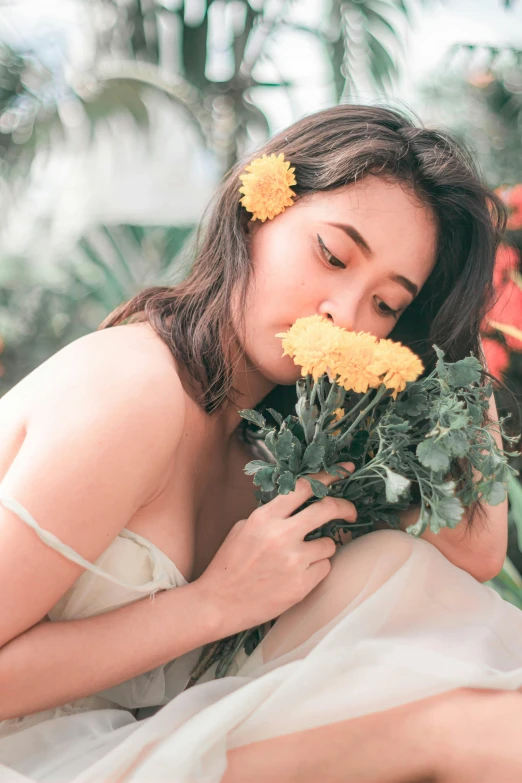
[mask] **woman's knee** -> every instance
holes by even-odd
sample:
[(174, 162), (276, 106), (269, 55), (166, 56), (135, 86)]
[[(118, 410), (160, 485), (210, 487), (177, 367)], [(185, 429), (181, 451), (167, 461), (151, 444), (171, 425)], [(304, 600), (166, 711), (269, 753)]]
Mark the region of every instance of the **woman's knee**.
[(357, 601), (357, 597), (367, 597), (386, 581), (408, 558), (412, 545), (411, 536), (401, 531), (380, 530), (361, 537), (339, 548), (331, 559), (332, 567), (328, 575), (301, 601), (282, 614), (263, 642), (265, 662), (279, 656), (300, 645)]
[(384, 581), (403, 565), (410, 555), (414, 542), (413, 537), (402, 531), (390, 529), (374, 531), (358, 538), (338, 548), (332, 558), (332, 569), (324, 581), (336, 581), (341, 578), (347, 578), (351, 593), (366, 581), (370, 573), (376, 568), (380, 570)]

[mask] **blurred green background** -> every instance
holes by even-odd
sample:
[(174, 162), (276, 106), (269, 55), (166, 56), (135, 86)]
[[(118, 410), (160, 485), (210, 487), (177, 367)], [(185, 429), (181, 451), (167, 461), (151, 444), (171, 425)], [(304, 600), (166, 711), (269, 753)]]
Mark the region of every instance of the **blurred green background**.
[[(503, 379), (511, 393), (499, 387), (496, 394), (502, 414), (515, 411), (522, 394), (522, 6), (514, 0), (149, 0), (0, 0), (0, 397), (62, 346), (97, 328), (107, 313), (147, 285), (170, 285), (182, 278), (190, 264), (190, 237), (224, 172), (268, 137), (305, 114), (339, 102), (383, 102), (413, 109), (426, 126), (441, 126), (456, 132), (474, 152), (487, 182), (501, 194), (511, 212), (505, 242), (499, 254), (496, 279), (498, 302), (484, 323), (484, 344), (492, 372)], [(491, 583), (506, 599), (522, 607), (522, 484), (514, 480), (510, 488), (510, 531), (508, 556), (502, 573)]]

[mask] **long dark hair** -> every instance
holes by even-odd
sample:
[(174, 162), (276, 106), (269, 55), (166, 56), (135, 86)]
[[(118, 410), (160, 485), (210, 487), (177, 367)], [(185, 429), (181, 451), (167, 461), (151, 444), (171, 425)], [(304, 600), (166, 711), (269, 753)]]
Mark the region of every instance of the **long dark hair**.
[[(438, 246), (435, 267), (420, 293), (400, 319), (390, 336), (411, 347), (431, 368), (434, 342), (441, 347), (451, 362), (473, 353), (481, 358), (479, 328), (490, 301), (495, 254), (505, 226), (506, 210), (500, 198), (483, 184), (470, 154), (456, 138), (446, 131), (428, 129), (396, 109), (362, 105), (339, 105), (304, 117), (270, 140), (248, 159), (267, 153), (283, 153), (295, 168), (297, 196), (340, 188), (373, 174), (409, 187), (421, 203), (431, 208), (437, 221)], [(249, 161), (243, 160), (231, 169), (208, 208), (195, 238), (191, 270), (185, 280), (173, 286), (149, 287), (113, 311), (98, 328), (102, 329), (131, 320), (147, 320), (200, 390), (197, 403), (210, 415), (233, 400), (233, 371), (226, 353), (230, 337), (232, 291), (236, 289), (244, 302), (252, 269), (248, 245), (247, 223), (251, 216), (240, 204), (240, 175)], [(296, 400), (295, 387), (277, 386), (258, 406), (271, 406), (285, 413), (291, 412)], [(239, 316), (238, 331), (243, 329), (244, 312)]]

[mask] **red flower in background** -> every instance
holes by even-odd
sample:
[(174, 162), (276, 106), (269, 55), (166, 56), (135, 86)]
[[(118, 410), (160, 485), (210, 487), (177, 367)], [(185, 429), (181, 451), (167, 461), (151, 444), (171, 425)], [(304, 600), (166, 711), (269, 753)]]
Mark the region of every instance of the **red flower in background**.
[(496, 340), (491, 339), (487, 337), (482, 337), (482, 345), (487, 363), (487, 367), (490, 373), (497, 378), (500, 378), (507, 368), (509, 364), (509, 354), (506, 348), (501, 343)]
[[(493, 278), (494, 290), (494, 301), (492, 307), (487, 313), (482, 326), (484, 351), (489, 370), (494, 376), (500, 377), (507, 368), (509, 363), (509, 349), (522, 352), (522, 288), (519, 283), (520, 279), (519, 271), (519, 257), (516, 250), (505, 245), (501, 245), (497, 253)], [(490, 337), (499, 331), (502, 335), (507, 347), (499, 341)]]
[[(489, 334), (492, 330), (498, 329), (500, 325), (513, 327), (522, 332), (522, 290), (515, 281), (519, 263), (518, 254), (513, 248), (502, 245), (498, 250), (493, 280), (495, 292), (495, 300), (493, 305), (486, 315), (485, 321), (482, 330)], [(522, 339), (501, 329), (509, 347), (514, 350), (522, 351)]]
[(522, 184), (517, 184), (511, 187), (502, 186), (495, 191), (501, 196), (509, 211), (507, 226), (508, 230), (517, 230), (522, 228)]

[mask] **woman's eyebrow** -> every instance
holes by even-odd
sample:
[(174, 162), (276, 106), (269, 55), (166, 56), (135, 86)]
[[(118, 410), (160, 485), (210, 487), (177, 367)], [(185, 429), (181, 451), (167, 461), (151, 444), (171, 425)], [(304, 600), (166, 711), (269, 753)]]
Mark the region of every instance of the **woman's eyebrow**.
[[(327, 222), (327, 225), (341, 229), (358, 245), (366, 257), (371, 258), (374, 254), (372, 250), (364, 238), (354, 226), (348, 224), (332, 222)], [(410, 280), (402, 275), (394, 274), (389, 277), (394, 281), (400, 284), (415, 298), (418, 293), (418, 287)]]
[(355, 227), (347, 224), (333, 222), (328, 222), (327, 225), (341, 229), (358, 245), (366, 256), (371, 258), (374, 254), (370, 247), (366, 241)]
[(418, 289), (417, 285), (404, 276), (397, 274), (390, 275), (390, 279), (402, 285), (412, 296), (414, 299), (418, 293)]

